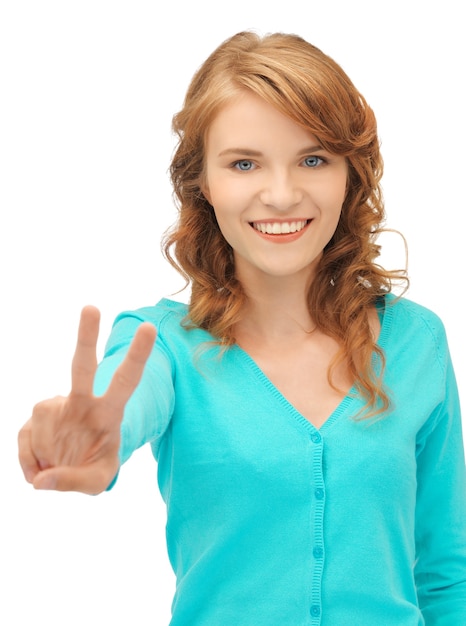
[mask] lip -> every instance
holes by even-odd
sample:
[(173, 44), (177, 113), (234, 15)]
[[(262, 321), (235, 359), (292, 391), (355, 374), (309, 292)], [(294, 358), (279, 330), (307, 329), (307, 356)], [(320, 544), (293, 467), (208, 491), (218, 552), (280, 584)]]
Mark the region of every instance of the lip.
[[(250, 226), (257, 235), (266, 240), (273, 243), (290, 243), (300, 238), (307, 230), (307, 229), (313, 220), (308, 218), (297, 218), (293, 219), (279, 219), (261, 220), (250, 222)], [(293, 223), (306, 222), (306, 223), (299, 231), (280, 234), (264, 233), (254, 227), (254, 224), (272, 224), (277, 223), (282, 224), (286, 223), (289, 224)]]

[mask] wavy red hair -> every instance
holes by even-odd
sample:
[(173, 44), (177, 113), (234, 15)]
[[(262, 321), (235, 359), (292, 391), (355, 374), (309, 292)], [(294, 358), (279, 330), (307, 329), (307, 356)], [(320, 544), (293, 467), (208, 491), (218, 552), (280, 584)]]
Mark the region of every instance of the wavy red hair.
[[(341, 348), (335, 363), (345, 361), (356, 387), (366, 401), (366, 416), (381, 413), (389, 407), (389, 397), (383, 385), (384, 356), (373, 337), (369, 322), (369, 313), (384, 294), (392, 290), (394, 282), (408, 285), (405, 270), (387, 271), (375, 262), (381, 250), (376, 241), (386, 219), (380, 183), (383, 167), (374, 113), (340, 66), (316, 47), (296, 35), (277, 33), (260, 37), (252, 32), (241, 32), (228, 39), (215, 50), (195, 74), (188, 89), (182, 110), (173, 117), (173, 129), (179, 141), (169, 170), (180, 216), (175, 226), (166, 235), (163, 244), (166, 257), (184, 276), (191, 286), (188, 326), (205, 328), (225, 347), (235, 342), (235, 326), (241, 318), (246, 296), (236, 277), (232, 250), (220, 232), (212, 207), (201, 192), (204, 173), (204, 143), (210, 124), (223, 106), (245, 89), (254, 93), (315, 135), (326, 151), (346, 157), (348, 165), (348, 189), (337, 229), (324, 251), (307, 297), (310, 314), (318, 328), (338, 341)], [(328, 378), (332, 382), (332, 367)]]

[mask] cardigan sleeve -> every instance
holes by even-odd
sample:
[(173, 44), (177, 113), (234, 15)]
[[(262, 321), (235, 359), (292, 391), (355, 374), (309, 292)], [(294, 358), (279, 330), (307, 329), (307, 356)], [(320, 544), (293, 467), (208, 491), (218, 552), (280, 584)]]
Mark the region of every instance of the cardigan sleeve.
[(466, 625), (466, 491), (465, 462), (459, 397), (451, 360), (447, 348), (444, 352), (444, 396), (421, 433), (417, 443), (417, 464), (416, 553), (415, 572), (419, 604), (427, 626), (439, 626)]
[[(173, 411), (174, 402), (173, 369), (170, 355), (161, 336), (158, 332), (155, 344), (144, 370), (140, 383), (126, 405), (121, 427), (120, 464), (126, 462), (134, 451), (146, 443), (150, 443), (156, 448), (167, 428)], [(142, 309), (141, 311), (120, 314), (116, 319), (106, 345), (104, 357), (97, 370), (94, 385), (94, 393), (99, 396), (105, 392), (116, 369), (123, 359), (138, 327), (143, 321), (153, 321), (159, 331), (159, 325), (154, 320), (146, 318)]]

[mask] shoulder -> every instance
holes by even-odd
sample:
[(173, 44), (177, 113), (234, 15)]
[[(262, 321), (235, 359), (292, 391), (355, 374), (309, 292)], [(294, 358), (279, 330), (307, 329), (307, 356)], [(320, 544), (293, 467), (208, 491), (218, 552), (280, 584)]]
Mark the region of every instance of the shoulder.
[(121, 346), (130, 342), (138, 326), (145, 321), (151, 323), (157, 328), (157, 345), (165, 345), (167, 349), (179, 349), (182, 345), (188, 350), (199, 343), (212, 341), (212, 336), (206, 331), (198, 328), (192, 329), (187, 328), (189, 309), (187, 304), (164, 298), (154, 305), (121, 312), (115, 319), (106, 349)]
[(137, 325), (143, 322), (149, 322), (160, 328), (167, 319), (173, 324), (181, 325), (182, 321), (188, 313), (188, 305), (164, 298), (154, 305), (147, 306), (132, 310), (124, 310), (117, 315), (113, 323), (113, 328), (126, 325), (132, 326)]
[(447, 338), (444, 323), (436, 312), (414, 301), (404, 297), (398, 297), (391, 294), (386, 294), (385, 301), (384, 322), (382, 328), (390, 342), (401, 344), (414, 355), (416, 351), (429, 349), (432, 356), (436, 356), (438, 361), (443, 364), (448, 353)]
[(129, 344), (139, 325), (144, 322), (148, 322), (154, 324), (157, 329), (158, 336), (160, 334), (165, 322), (170, 321), (173, 333), (173, 328), (181, 330), (182, 319), (186, 316), (188, 310), (187, 305), (166, 299), (162, 299), (156, 305), (144, 307), (132, 310), (126, 310), (119, 313), (114, 320), (109, 337), (107, 341), (105, 351), (107, 356), (110, 353), (123, 348)]
[(162, 298), (159, 302), (152, 306), (148, 306), (137, 309), (133, 311), (120, 313), (116, 321), (125, 317), (134, 316), (143, 321), (152, 323), (160, 330), (166, 323), (172, 327), (181, 327), (188, 314), (188, 305), (183, 303), (166, 298)]
[(444, 332), (444, 325), (438, 314), (434, 311), (414, 301), (404, 297), (397, 297), (392, 294), (388, 294), (385, 298), (385, 310), (389, 315), (392, 314), (393, 319), (393, 323), (399, 327), (404, 325), (410, 328), (414, 327), (419, 330), (425, 329), (435, 334)]

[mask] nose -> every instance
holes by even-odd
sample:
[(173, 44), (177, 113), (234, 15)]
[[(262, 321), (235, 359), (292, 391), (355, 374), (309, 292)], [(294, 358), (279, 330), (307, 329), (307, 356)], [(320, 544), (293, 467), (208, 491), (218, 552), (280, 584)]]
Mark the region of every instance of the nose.
[(289, 171), (279, 171), (275, 170), (267, 176), (260, 192), (260, 198), (263, 204), (270, 207), (283, 212), (287, 211), (291, 208), (300, 203), (303, 197), (303, 193), (297, 181)]

